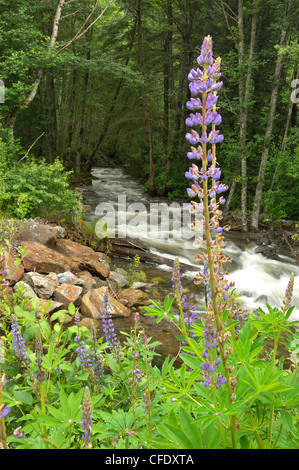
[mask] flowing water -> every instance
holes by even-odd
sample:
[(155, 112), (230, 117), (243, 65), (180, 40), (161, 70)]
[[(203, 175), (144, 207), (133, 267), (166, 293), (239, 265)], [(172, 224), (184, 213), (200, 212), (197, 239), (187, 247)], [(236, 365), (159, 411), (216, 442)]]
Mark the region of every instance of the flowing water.
[[(107, 214), (108, 230), (118, 229), (122, 234), (132, 238), (137, 238), (145, 242), (152, 253), (159, 255), (169, 261), (156, 265), (142, 263), (142, 269), (146, 272), (148, 281), (156, 277), (161, 277), (165, 282), (157, 286), (156, 293), (162, 299), (171, 289), (171, 264), (169, 260), (180, 258), (183, 286), (192, 292), (194, 296), (193, 300), (198, 312), (203, 312), (204, 296), (203, 288), (195, 287), (193, 281), (195, 274), (203, 267), (194, 261), (194, 255), (201, 250), (194, 248), (190, 235), (190, 229), (186, 226), (182, 229), (181, 236), (175, 236), (179, 233), (176, 225), (170, 221), (168, 228), (165, 213), (159, 212), (158, 204), (165, 203), (169, 207), (172, 202), (166, 199), (150, 197), (141, 185), (135, 181), (121, 168), (93, 168), (92, 173), (93, 178), (92, 185), (83, 187), (84, 203), (90, 205), (90, 210), (83, 216), (88, 223), (103, 217), (102, 209), (105, 209)], [(241, 232), (225, 232), (226, 246), (222, 252), (232, 259), (227, 268), (230, 274), (227, 278), (235, 283), (236, 294), (242, 296), (238, 301), (240, 307), (244, 310), (244, 314), (256, 310), (259, 306), (266, 310), (266, 303), (277, 307), (281, 306), (290, 275), (293, 271), (295, 278), (293, 300), (294, 310), (290, 320), (299, 319), (299, 266), (287, 251), (279, 255), (280, 261), (268, 259), (261, 254), (255, 253), (256, 245), (248, 240)], [(188, 201), (186, 196), (186, 201), (179, 201), (173, 204), (173, 214), (183, 220), (187, 212)], [(166, 325), (163, 333), (161, 326), (156, 330), (162, 333), (163, 341), (168, 334), (170, 344), (173, 338), (171, 327)], [(151, 334), (155, 329), (151, 317), (147, 317), (151, 328)], [(119, 260), (117, 266), (121, 265)]]

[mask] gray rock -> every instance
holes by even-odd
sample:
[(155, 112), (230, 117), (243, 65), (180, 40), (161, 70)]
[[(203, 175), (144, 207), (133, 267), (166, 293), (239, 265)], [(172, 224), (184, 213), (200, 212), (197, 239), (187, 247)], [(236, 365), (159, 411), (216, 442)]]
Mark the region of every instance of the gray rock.
[(35, 296), (36, 298), (36, 294), (30, 286), (30, 285), (23, 281), (20, 281), (14, 285), (14, 291), (15, 293), (19, 292), (26, 296), (29, 300), (32, 300)]
[(84, 280), (80, 278), (75, 276), (72, 272), (68, 271), (67, 272), (61, 273), (58, 274), (59, 285), (60, 284), (65, 284), (63, 283), (81, 286), (84, 286)]
[(55, 289), (58, 287), (59, 283), (58, 279), (57, 274), (53, 273), (49, 273), (48, 275), (43, 275), (36, 272), (28, 272), (26, 275), (26, 279), (28, 283), (33, 289), (36, 293), (37, 296), (43, 299), (49, 299), (53, 294)]
[(109, 277), (109, 279), (115, 281), (117, 285), (120, 285), (120, 287), (124, 287), (127, 285), (127, 281), (126, 277), (122, 274), (115, 271), (111, 271)]
[(148, 286), (147, 283), (143, 282), (135, 282), (129, 287), (132, 289), (137, 289), (146, 288)]

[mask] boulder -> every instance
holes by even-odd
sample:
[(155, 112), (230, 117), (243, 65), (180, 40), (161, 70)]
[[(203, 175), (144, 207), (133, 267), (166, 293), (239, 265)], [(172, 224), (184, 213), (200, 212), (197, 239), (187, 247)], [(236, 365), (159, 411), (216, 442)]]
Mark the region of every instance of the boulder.
[[(20, 281), (24, 273), (24, 267), (22, 263), (19, 263), (17, 261), (11, 254), (9, 254), (6, 261), (6, 268), (7, 274), (5, 277), (6, 280), (10, 281), (10, 285), (13, 285)], [(16, 267), (15, 263), (18, 263), (17, 266)]]
[(139, 289), (148, 287), (148, 284), (144, 282), (135, 282), (131, 285), (131, 289)]
[(113, 281), (115, 281), (115, 283), (121, 287), (125, 287), (127, 285), (127, 281), (126, 277), (122, 274), (115, 271), (111, 271), (109, 275), (109, 279)]
[[(102, 288), (95, 289), (85, 294), (82, 299), (81, 308), (81, 313), (86, 316), (97, 320), (102, 318), (103, 301), (104, 295), (107, 289), (106, 287), (100, 287)], [(131, 310), (122, 304), (108, 293), (108, 300), (111, 313), (113, 317), (129, 317), (131, 314)]]
[(52, 226), (44, 224), (37, 224), (35, 227), (27, 229), (22, 232), (18, 235), (18, 243), (22, 245), (29, 241), (33, 242), (37, 242), (50, 248), (54, 247), (56, 243), (56, 236), (58, 232)]
[(82, 272), (78, 273), (78, 278), (80, 278), (84, 285), (83, 284), (83, 288), (82, 295), (86, 294), (89, 291), (95, 288), (96, 288), (96, 279), (94, 279), (91, 273), (87, 271), (80, 271)]
[(30, 286), (30, 285), (23, 281), (19, 281), (19, 282), (15, 284), (14, 288), (14, 292), (17, 293), (17, 292), (21, 293), (26, 296), (29, 300), (32, 300), (35, 296), (36, 298), (36, 294), (34, 291)]
[(61, 302), (66, 308), (71, 302), (75, 305), (80, 305), (81, 300), (81, 296), (83, 288), (80, 286), (69, 284), (64, 283), (55, 289), (53, 297), (56, 302)]
[(59, 283), (58, 278), (56, 273), (50, 273), (47, 275), (43, 275), (36, 272), (28, 272), (25, 277), (28, 283), (35, 291), (37, 296), (43, 299), (49, 299), (53, 294), (55, 289), (58, 287)]
[(58, 278), (59, 284), (65, 284), (63, 283), (69, 284), (82, 286), (83, 288), (84, 284), (84, 280), (79, 277), (75, 276), (72, 272), (68, 271), (67, 272), (58, 274), (57, 276)]
[(129, 308), (142, 306), (149, 305), (150, 303), (148, 294), (140, 290), (136, 289), (128, 289), (119, 293), (118, 297), (119, 301), (125, 305)]
[(39, 309), (42, 311), (36, 316), (41, 317), (41, 313), (46, 314), (51, 314), (60, 310), (64, 309), (64, 307), (63, 303), (59, 302), (56, 302), (51, 299), (49, 300), (43, 299), (39, 299)]
[(93, 275), (98, 276), (102, 279), (106, 279), (108, 277), (109, 273), (107, 269), (99, 260), (99, 256), (92, 248), (85, 246), (79, 244), (70, 240), (64, 239), (59, 239), (56, 244), (55, 251), (68, 259), (70, 263), (71, 267), (71, 271), (77, 272), (80, 271), (85, 270), (89, 272)]
[(70, 270), (70, 264), (71, 260), (66, 256), (48, 247), (37, 242), (31, 241), (25, 241), (24, 244), (26, 247), (26, 253), (23, 259), (23, 264), (26, 271), (36, 271), (40, 273), (48, 274), (53, 272), (57, 274), (65, 272)]

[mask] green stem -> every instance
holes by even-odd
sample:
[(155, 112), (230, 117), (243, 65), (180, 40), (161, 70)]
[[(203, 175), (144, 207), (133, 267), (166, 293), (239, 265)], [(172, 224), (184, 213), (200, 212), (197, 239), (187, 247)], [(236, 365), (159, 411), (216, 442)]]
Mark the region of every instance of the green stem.
[[(41, 411), (43, 416), (46, 416), (45, 395), (44, 397), (44, 382), (41, 382), (40, 384), (40, 388), (41, 406)], [(41, 429), (43, 429), (43, 434), (42, 436), (45, 440), (45, 445), (46, 449), (48, 449), (47, 434), (47, 430), (45, 426)]]

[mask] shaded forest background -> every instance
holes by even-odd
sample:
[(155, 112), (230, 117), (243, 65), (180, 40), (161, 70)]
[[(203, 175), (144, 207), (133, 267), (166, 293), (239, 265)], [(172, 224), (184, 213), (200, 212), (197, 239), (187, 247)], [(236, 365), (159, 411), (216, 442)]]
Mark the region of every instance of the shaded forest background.
[(28, 149), (35, 159), (53, 163), (58, 156), (66, 171), (87, 172), (94, 166), (128, 165), (153, 194), (174, 197), (186, 197), (184, 174), (188, 167), (185, 119), (188, 114), (185, 105), (190, 95), (187, 76), (191, 68), (197, 67), (196, 59), (204, 36), (212, 35), (215, 57), (220, 56), (223, 85), (219, 100), (222, 118), (221, 131), (226, 139), (218, 147), (218, 158), (222, 171), (222, 180), (230, 187), (226, 209), (241, 211), (243, 229), (257, 228), (259, 220), (270, 220), (274, 223), (282, 218), (299, 219), (298, 189), (299, 175), (299, 151), (298, 110), (299, 88), (298, 1), (263, 0), (204, 1), (198, 0), (68, 0), (1, 0), (0, 5), (0, 78), (5, 84), (5, 102), (0, 105), (2, 153), (7, 161), (19, 164), (28, 158)]

